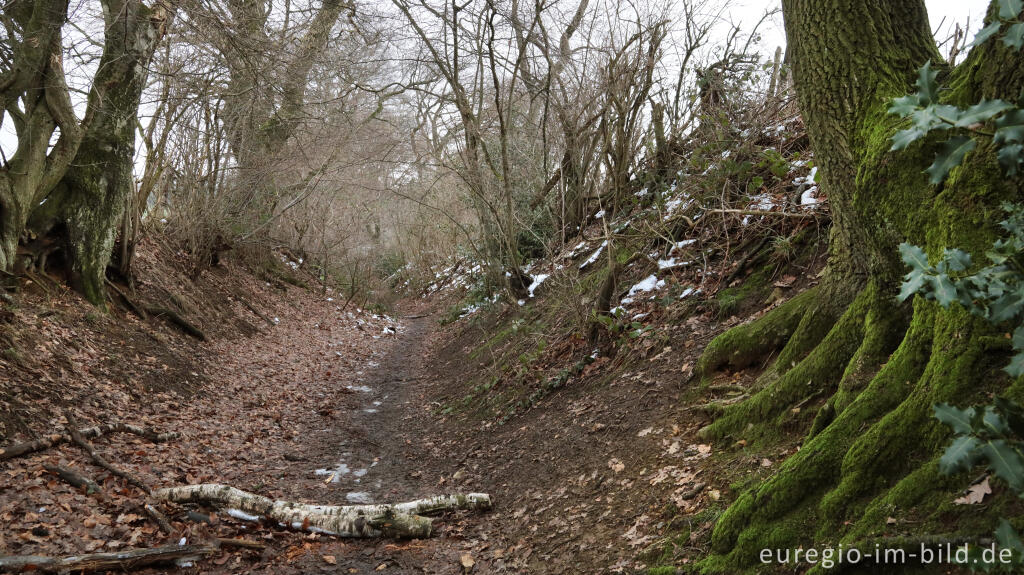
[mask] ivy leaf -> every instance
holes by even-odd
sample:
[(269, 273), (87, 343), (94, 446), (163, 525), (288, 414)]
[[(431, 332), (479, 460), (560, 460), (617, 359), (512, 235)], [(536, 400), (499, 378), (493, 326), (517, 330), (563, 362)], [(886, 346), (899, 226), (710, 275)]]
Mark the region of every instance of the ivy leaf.
[(999, 14), (1000, 19), (1005, 20), (1011, 20), (1016, 18), (1024, 8), (1024, 1), (1020, 0), (998, 0), (998, 4), (1000, 9)]
[(1002, 40), (1006, 45), (1019, 50), (1024, 46), (1024, 23), (1017, 23), (1010, 26)]
[(1019, 557), (1024, 551), (1024, 543), (1022, 543), (1018, 535), (1012, 526), (1005, 518), (1001, 518), (999, 526), (995, 533), (996, 540), (1000, 548), (1005, 549), (1010, 549)]
[(919, 97), (915, 94), (905, 96), (903, 97), (894, 99), (891, 106), (888, 110), (888, 114), (904, 117), (908, 116), (919, 108)]
[(976, 464), (978, 459), (978, 454), (977, 450), (980, 444), (978, 439), (969, 435), (962, 435), (957, 437), (953, 443), (947, 448), (939, 461), (939, 469), (941, 473), (948, 475), (968, 470)]
[(1006, 441), (1001, 439), (987, 441), (980, 446), (981, 453), (988, 459), (990, 468), (996, 476), (1002, 478), (1016, 492), (1024, 491), (1024, 459), (1018, 451)]
[(897, 132), (891, 139), (893, 143), (891, 150), (894, 151), (902, 150), (908, 147), (910, 144), (924, 136), (926, 132), (916, 127)]
[(996, 131), (994, 137), (994, 142), (998, 144), (1003, 143), (1020, 142), (1024, 142), (1024, 110), (1020, 109), (1015, 109), (996, 120)]
[(971, 45), (973, 47), (978, 46), (984, 43), (999, 32), (1002, 25), (999, 21), (984, 28), (977, 33)]
[(1024, 144), (1017, 143), (1005, 146), (999, 149), (997, 156), (1000, 164), (1008, 176), (1013, 176), (1017, 175), (1020, 166), (1024, 160)]
[(939, 72), (931, 70), (931, 62), (929, 61), (919, 69), (919, 77), (917, 81), (919, 105), (926, 107), (937, 100), (938, 89), (936, 79)]
[(972, 406), (962, 410), (954, 406), (945, 403), (933, 405), (934, 414), (937, 419), (943, 423), (952, 427), (954, 432), (961, 435), (970, 433), (974, 430), (971, 421), (975, 415), (975, 410)]
[(975, 149), (977, 144), (973, 139), (965, 136), (955, 136), (944, 143), (942, 147), (937, 154), (935, 162), (925, 171), (930, 175), (930, 181), (933, 185), (942, 183), (953, 168), (961, 164), (966, 154)]
[(973, 124), (986, 122), (997, 115), (1013, 107), (1010, 103), (997, 99), (993, 100), (983, 100), (960, 113), (955, 123), (956, 127), (967, 127)]

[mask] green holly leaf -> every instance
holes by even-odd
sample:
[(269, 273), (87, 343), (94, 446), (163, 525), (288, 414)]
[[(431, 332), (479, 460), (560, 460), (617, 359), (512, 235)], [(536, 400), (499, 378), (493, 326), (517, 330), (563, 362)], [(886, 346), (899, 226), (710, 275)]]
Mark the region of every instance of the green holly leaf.
[(1024, 437), (1024, 410), (1012, 401), (997, 395), (994, 399), (994, 403), (996, 407), (1005, 417), (1011, 430), (1018, 436)]
[(1018, 378), (1024, 375), (1024, 352), (1014, 354), (1009, 365), (1003, 369), (1013, 378)]
[(990, 303), (990, 321), (997, 323), (1014, 319), (1024, 310), (1024, 284), (1007, 290)]
[(1013, 176), (1017, 175), (1020, 166), (1024, 161), (1024, 144), (1017, 143), (1004, 146), (999, 149), (997, 156), (1000, 164), (1008, 176)]
[(986, 406), (983, 416), (983, 425), (989, 434), (999, 437), (1005, 436), (1009, 430), (1009, 426), (1007, 421), (1001, 414), (997, 412), (993, 406)]
[(995, 538), (1000, 548), (1012, 550), (1018, 557), (1024, 552), (1024, 546), (1015, 530), (1006, 518), (1002, 518), (995, 533)]
[(977, 33), (971, 45), (973, 47), (981, 45), (994, 36), (1001, 30), (1002, 23), (996, 22), (984, 28)]
[(984, 123), (999, 114), (1014, 106), (1010, 103), (997, 99), (993, 100), (983, 100), (960, 113), (955, 123), (956, 127), (967, 127), (977, 123)]
[(1017, 493), (1024, 491), (1024, 459), (1019, 452), (1005, 440), (996, 439), (984, 442), (979, 449), (989, 462), (989, 467), (997, 477), (1001, 478)]
[(1024, 46), (1024, 23), (1017, 23), (1010, 26), (1002, 40), (1006, 45), (1019, 50)]
[(999, 17), (1003, 20), (1011, 20), (1016, 19), (1024, 7), (1024, 0), (998, 0), (999, 10)]
[(996, 120), (996, 131), (994, 137), (994, 142), (998, 144), (1005, 143), (1020, 142), (1024, 142), (1024, 110), (1020, 109), (1016, 109), (1007, 113)]
[(908, 147), (910, 144), (926, 135), (926, 131), (920, 129), (915, 127), (897, 132), (891, 139), (893, 143), (890, 149), (894, 151), (902, 150)]
[(926, 171), (930, 176), (930, 182), (933, 184), (939, 184), (943, 182), (953, 168), (961, 164), (966, 154), (974, 150), (978, 144), (972, 139), (965, 136), (955, 136), (944, 143), (942, 147), (936, 155), (935, 161)]
[(937, 100), (938, 90), (938, 85), (936, 81), (938, 71), (931, 70), (931, 62), (929, 61), (919, 69), (919, 76), (916, 82), (918, 89), (918, 99), (921, 106), (926, 107)]
[(939, 469), (941, 473), (948, 475), (968, 470), (976, 464), (978, 459), (978, 448), (981, 443), (977, 438), (969, 435), (962, 435), (957, 437), (951, 445), (946, 450), (939, 461)]
[(891, 106), (888, 110), (888, 114), (904, 117), (908, 116), (919, 108), (919, 99), (916, 94), (912, 94), (903, 97), (894, 99)]
[(943, 274), (938, 274), (934, 276), (931, 276), (932, 292), (935, 299), (943, 308), (948, 308), (951, 303), (958, 300), (956, 287), (947, 275)]
[(976, 411), (972, 406), (965, 409), (960, 409), (945, 403), (933, 405), (934, 414), (937, 419), (943, 423), (952, 427), (954, 432), (958, 434), (967, 434), (972, 433), (974, 429), (970, 421), (974, 418)]
[(970, 267), (972, 263), (972, 259), (970, 254), (959, 249), (946, 249), (944, 252), (944, 260), (947, 265), (947, 269), (954, 272), (960, 272), (965, 270)]

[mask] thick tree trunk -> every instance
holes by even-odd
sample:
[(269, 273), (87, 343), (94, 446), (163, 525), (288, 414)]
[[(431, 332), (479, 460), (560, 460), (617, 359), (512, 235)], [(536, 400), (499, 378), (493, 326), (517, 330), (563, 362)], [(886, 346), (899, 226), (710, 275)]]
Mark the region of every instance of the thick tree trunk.
[(75, 169), (69, 170), (48, 197), (47, 203), (37, 209), (28, 224), (40, 235), (53, 234), (62, 236), (69, 280), (73, 288), (95, 305), (105, 307), (105, 271), (111, 257), (118, 226), (133, 185), (136, 121), (142, 91), (145, 86), (150, 61), (173, 13), (162, 4), (149, 8), (137, 0), (105, 0), (106, 21), (104, 51), (93, 82), (98, 88), (91, 91), (87, 111), (88, 129), (74, 159)]
[[(940, 476), (936, 465), (949, 433), (931, 417), (933, 403), (971, 403), (993, 392), (1019, 394), (1019, 386), (998, 369), (1008, 361), (1008, 345), (998, 337), (998, 330), (956, 306), (946, 309), (922, 299), (901, 306), (895, 299), (904, 269), (896, 246), (904, 241), (920, 245), (933, 257), (954, 246), (971, 252), (980, 263), (996, 235), (1002, 201), (1021, 199), (1021, 182), (1003, 178), (991, 147), (983, 144), (940, 187), (932, 186), (922, 172), (935, 156), (934, 137), (899, 153), (890, 152), (890, 138), (904, 123), (886, 112), (892, 99), (911, 92), (917, 69), (927, 61), (939, 62), (923, 2), (783, 0), (793, 77), (813, 148), (832, 207), (829, 267), (820, 287), (790, 301), (759, 320), (727, 332), (709, 344), (697, 372), (705, 376), (723, 365), (743, 366), (779, 350), (778, 358), (759, 380), (760, 389), (750, 399), (730, 407), (703, 433), (712, 438), (745, 439), (768, 447), (787, 429), (802, 428), (810, 432), (798, 453), (787, 459), (772, 478), (742, 494), (720, 518), (712, 537), (713, 555), (705, 563), (710, 570), (732, 572), (759, 564), (758, 552), (765, 547), (790, 549), (825, 542), (853, 547), (892, 528), (886, 520), (908, 514), (931, 519), (964, 481)], [(963, 107), (989, 97), (1014, 101), (1024, 85), (1024, 58), (995, 39), (975, 49), (959, 68), (943, 71), (940, 81), (952, 88), (942, 98)], [(946, 513), (942, 524), (916, 523), (917, 533), (947, 528), (961, 516)], [(825, 401), (819, 411), (792, 409), (813, 398)]]

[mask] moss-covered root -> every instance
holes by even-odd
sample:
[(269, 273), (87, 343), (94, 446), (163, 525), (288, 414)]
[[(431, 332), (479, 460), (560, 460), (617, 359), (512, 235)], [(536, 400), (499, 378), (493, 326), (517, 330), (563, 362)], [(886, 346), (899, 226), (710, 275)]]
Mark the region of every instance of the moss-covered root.
[[(809, 543), (815, 531), (823, 523), (816, 505), (822, 493), (837, 482), (840, 477), (843, 460), (849, 448), (864, 426), (900, 404), (910, 392), (910, 386), (894, 384), (908, 379), (915, 380), (923, 370), (932, 340), (931, 320), (922, 320), (908, 331), (899, 348), (866, 387), (817, 435), (807, 441), (798, 453), (785, 461), (776, 475), (761, 485), (743, 494), (724, 514), (716, 526), (712, 539), (713, 551), (720, 556), (709, 561), (734, 568), (750, 565), (757, 560), (757, 553), (764, 547), (792, 548), (802, 543)], [(878, 322), (872, 332), (885, 328), (883, 322)], [(871, 341), (876, 335), (869, 335), (863, 338), (865, 342)]]
[(735, 327), (716, 337), (708, 346), (703, 353), (694, 372), (696, 376), (703, 377), (723, 367), (740, 369), (758, 361), (782, 348), (796, 330), (805, 314), (817, 301), (817, 296), (820, 288), (816, 287), (805, 291), (774, 309), (755, 321)]
[(812, 295), (811, 303), (822, 303), (812, 311), (805, 313), (794, 333), (771, 369), (762, 375), (758, 383), (762, 388), (747, 400), (728, 407), (720, 418), (702, 431), (704, 437), (714, 439), (745, 434), (751, 439), (765, 433), (772, 418), (805, 399), (832, 391), (863, 340), (865, 319), (872, 306), (877, 300), (877, 290), (871, 285), (859, 293), (837, 322), (832, 321), (832, 297), (822, 302), (822, 295), (830, 292), (822, 291)]

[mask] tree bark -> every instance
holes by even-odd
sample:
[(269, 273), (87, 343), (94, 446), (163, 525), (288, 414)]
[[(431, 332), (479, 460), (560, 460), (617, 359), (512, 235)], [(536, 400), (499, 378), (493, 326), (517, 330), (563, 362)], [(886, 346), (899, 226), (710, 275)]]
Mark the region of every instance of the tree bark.
[[(997, 344), (1001, 331), (956, 305), (946, 309), (922, 299), (902, 305), (895, 301), (904, 268), (896, 248), (901, 241), (921, 246), (934, 258), (947, 248), (965, 249), (980, 263), (996, 236), (1002, 201), (1021, 201), (1021, 180), (1003, 177), (990, 144), (981, 144), (941, 186), (931, 186), (922, 171), (932, 161), (939, 140), (933, 137), (894, 154), (890, 138), (907, 123), (886, 112), (893, 99), (912, 91), (917, 70), (929, 60), (942, 67), (929, 27), (923, 0), (892, 2), (881, 0), (784, 0), (783, 6), (795, 87), (831, 209), (830, 260), (820, 287), (782, 305), (756, 321), (725, 332), (710, 343), (699, 365), (702, 376), (722, 365), (740, 366), (777, 353), (777, 360), (762, 374), (751, 398), (726, 408), (718, 419), (702, 431), (709, 438), (770, 445), (782, 434), (798, 428), (809, 432), (799, 452), (787, 459), (772, 477), (742, 494), (719, 519), (712, 537), (712, 555), (704, 562), (710, 572), (731, 572), (755, 568), (761, 547), (783, 548), (840, 543), (850, 547), (890, 529), (886, 520), (898, 511), (932, 518), (953, 495), (960, 480), (939, 475), (936, 462), (948, 441), (948, 432), (932, 418), (932, 405), (940, 402), (969, 403), (981, 394), (1003, 393), (1014, 383), (1000, 370), (1010, 355)], [(995, 38), (976, 48), (956, 69), (940, 68), (940, 83), (952, 88), (941, 95), (942, 101), (964, 107), (987, 97), (1015, 101), (1024, 83), (1024, 57)], [(820, 409), (791, 409), (813, 398), (826, 398)]]
[(263, 517), (271, 519), (291, 528), (323, 533), (344, 537), (374, 537), (423, 538), (431, 536), (432, 521), (423, 515), (457, 509), (486, 510), (491, 508), (490, 497), (485, 494), (449, 495), (433, 497), (399, 504), (357, 505), (343, 506), (311, 505), (271, 499), (222, 484), (203, 484), (155, 490), (154, 497), (178, 503), (194, 503), (209, 504), (228, 508), (228, 513), (235, 517), (248, 520), (256, 520)]

